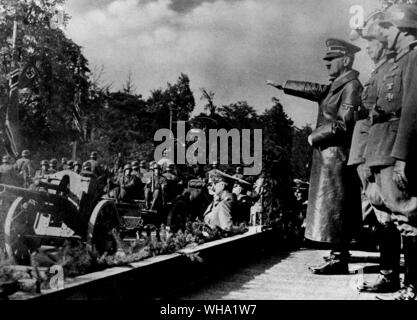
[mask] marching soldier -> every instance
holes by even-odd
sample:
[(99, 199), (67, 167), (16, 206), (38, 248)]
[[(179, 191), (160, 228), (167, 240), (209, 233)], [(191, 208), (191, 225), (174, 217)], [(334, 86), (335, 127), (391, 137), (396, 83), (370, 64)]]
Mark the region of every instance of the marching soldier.
[(29, 150), (23, 150), (21, 156), (21, 158), (17, 160), (15, 164), (15, 168), (18, 173), (22, 178), (24, 182), (24, 188), (28, 188), (32, 181), (31, 181), (33, 176), (35, 172), (33, 164), (31, 159), (30, 158), (30, 154)]
[(295, 81), (288, 81), (281, 85), (270, 81), (266, 82), (287, 94), (318, 102), (319, 108), (317, 127), (309, 137), (309, 143), (314, 147), (310, 182), (309, 199), (307, 211), (305, 237), (313, 241), (327, 243), (332, 246), (332, 252), (325, 265), (309, 268), (314, 274), (348, 274), (349, 245), (355, 228), (359, 228), (361, 220), (360, 193), (359, 183), (351, 170), (347, 165), (347, 161), (355, 119), (355, 115), (361, 103), (362, 86), (358, 79), (358, 72), (352, 69), (355, 54), (361, 49), (343, 40), (335, 39), (326, 40), (327, 52), (324, 58), (332, 82), (328, 85), (322, 85), (314, 83)]
[[(376, 187), (373, 179), (369, 179), (371, 175), (370, 169), (365, 162), (365, 151), (368, 140), (368, 135), (372, 125), (371, 117), (367, 117), (366, 119), (358, 121), (356, 124), (353, 136), (348, 165), (356, 166), (359, 177), (362, 183), (363, 203), (364, 215), (374, 213), (381, 226), (379, 250), (380, 252), (380, 276), (373, 282), (365, 282), (358, 287), (359, 291), (376, 292), (396, 292), (400, 287), (399, 269), (400, 265), (401, 241), (400, 234), (392, 220), (390, 214), (373, 207), (367, 198), (366, 194)], [(360, 32), (361, 37), (367, 41), (367, 51), (375, 66), (370, 78), (365, 84), (362, 96), (362, 103), (368, 115), (380, 100), (378, 93), (384, 86), (384, 79), (394, 64), (393, 57), (393, 53), (386, 49), (386, 42), (382, 35), (378, 22), (384, 17), (382, 11), (377, 11), (368, 18), (364, 27)]]
[(0, 166), (0, 183), (3, 184), (14, 186), (20, 186), (21, 184), (21, 178), (16, 172), (14, 167), (10, 162), (10, 156), (6, 155), (2, 157), (2, 163)]
[(417, 21), (417, 5), (411, 5), (403, 4), (391, 6), (385, 14), (384, 20), (380, 22), (381, 30), (387, 42), (388, 49), (396, 52), (394, 64), (388, 71), (383, 78), (378, 97), (378, 103), (372, 111), (372, 124), (365, 153), (366, 163), (372, 170), (371, 181), (375, 181), (374, 192), (368, 192), (368, 197), (375, 206), (391, 215), (402, 235), (405, 267), (404, 287), (390, 298), (398, 300), (415, 300), (417, 284), (417, 188), (416, 149), (414, 145), (417, 132)]

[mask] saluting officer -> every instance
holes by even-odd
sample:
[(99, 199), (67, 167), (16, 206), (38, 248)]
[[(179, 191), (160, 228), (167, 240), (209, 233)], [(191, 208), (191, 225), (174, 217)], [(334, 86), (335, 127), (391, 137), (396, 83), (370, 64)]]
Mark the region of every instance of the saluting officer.
[(360, 48), (343, 40), (335, 39), (326, 40), (327, 52), (324, 58), (331, 81), (330, 85), (322, 85), (315, 83), (295, 81), (287, 81), (282, 85), (270, 81), (266, 83), (291, 95), (314, 101), (319, 103), (319, 112), (316, 128), (309, 137), (309, 143), (314, 147), (310, 182), (309, 197), (306, 219), (305, 237), (311, 240), (330, 244), (333, 248), (326, 264), (316, 267), (309, 267), (312, 272), (318, 274), (344, 274), (348, 273), (349, 246), (353, 231), (360, 227), (361, 219), (360, 196), (360, 188), (358, 180), (347, 163), (356, 114), (361, 102), (362, 86), (358, 79), (358, 72), (352, 69), (355, 54), (360, 51)]
[[(392, 221), (390, 213), (379, 210), (372, 206), (366, 195), (371, 190), (375, 188), (375, 183), (371, 178), (371, 173), (370, 169), (365, 162), (365, 150), (367, 145), (369, 132), (372, 124), (371, 118), (367, 117), (366, 119), (358, 121), (355, 126), (349, 160), (349, 165), (356, 166), (359, 177), (362, 183), (363, 201), (364, 215), (375, 213), (375, 215), (380, 224), (379, 241), (380, 261), (380, 274), (376, 280), (372, 282), (366, 281), (358, 286), (359, 291), (376, 292), (396, 292), (400, 287), (400, 280), (399, 276), (401, 245), (401, 239), (400, 234), (395, 225)], [(383, 36), (378, 22), (383, 19), (384, 15), (382, 11), (375, 11), (367, 20), (362, 30), (359, 30), (359, 35), (367, 41), (367, 50), (371, 59), (375, 63), (375, 67), (371, 74), (370, 79), (365, 83), (362, 98), (362, 105), (369, 116), (378, 102), (378, 93), (384, 85), (384, 78), (394, 64), (393, 58), (395, 54), (393, 52), (386, 49), (386, 40)]]
[(379, 23), (383, 34), (386, 39), (388, 49), (396, 52), (394, 64), (385, 74), (378, 95), (377, 105), (372, 112), (372, 120), (373, 124), (369, 133), (368, 143), (365, 151), (366, 163), (372, 170), (372, 179), (376, 182), (374, 192), (369, 192), (368, 197), (372, 203), (380, 209), (392, 214), (392, 217), (403, 237), (403, 247), (405, 262), (405, 270), (404, 287), (394, 294), (393, 299), (408, 300), (416, 299), (417, 273), (417, 185), (416, 151), (415, 144), (417, 136), (417, 36), (417, 5), (412, 5), (403, 4), (390, 7), (385, 14), (384, 20)]

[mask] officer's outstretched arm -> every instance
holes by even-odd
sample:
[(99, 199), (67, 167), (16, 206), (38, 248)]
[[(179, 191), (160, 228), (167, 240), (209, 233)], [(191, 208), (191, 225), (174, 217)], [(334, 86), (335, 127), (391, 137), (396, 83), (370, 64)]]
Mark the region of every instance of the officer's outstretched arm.
[(316, 102), (318, 102), (323, 99), (324, 99), (328, 92), (331, 87), (327, 85), (323, 85), (316, 83), (300, 81), (296, 81), (288, 80), (282, 86), (284, 93), (298, 97)]

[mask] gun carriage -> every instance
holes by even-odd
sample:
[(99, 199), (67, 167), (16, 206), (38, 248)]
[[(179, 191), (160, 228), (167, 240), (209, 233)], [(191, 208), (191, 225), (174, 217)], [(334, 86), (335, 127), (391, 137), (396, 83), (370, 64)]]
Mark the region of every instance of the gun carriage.
[(43, 246), (62, 246), (65, 241), (78, 240), (86, 242), (90, 249), (100, 254), (117, 252), (118, 240), (129, 241), (136, 239), (140, 235), (145, 224), (156, 224), (160, 221), (158, 215), (155, 211), (144, 210), (144, 201), (137, 201), (130, 203), (121, 203), (111, 198), (102, 198), (103, 185), (98, 179), (82, 176), (72, 171), (65, 170), (38, 180), (31, 189), (26, 189), (4, 185), (0, 185), (0, 198), (14, 200), (7, 212), (4, 225), (4, 236), (6, 251), (16, 264), (30, 265), (30, 254)]

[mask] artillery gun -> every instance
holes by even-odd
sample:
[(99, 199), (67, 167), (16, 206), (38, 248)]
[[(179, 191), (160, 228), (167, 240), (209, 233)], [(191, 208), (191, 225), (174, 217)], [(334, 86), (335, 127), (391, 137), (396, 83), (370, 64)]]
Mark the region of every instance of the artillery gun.
[(14, 259), (16, 264), (30, 265), (30, 254), (43, 246), (62, 246), (65, 241), (78, 240), (86, 242), (88, 247), (99, 254), (107, 253), (111, 254), (117, 251), (119, 242), (115, 235), (124, 241), (134, 240), (142, 230), (144, 219), (149, 223), (156, 222), (159, 218), (151, 212), (144, 210), (144, 203), (139, 201), (132, 203), (119, 203), (114, 199), (102, 198), (102, 185), (98, 179), (79, 175), (73, 171), (65, 170), (45, 177), (35, 182), (31, 189), (26, 189), (4, 185), (0, 185), (0, 198), (10, 198), (14, 200), (9, 208), (5, 219), (4, 228), (5, 245), (8, 256)]

